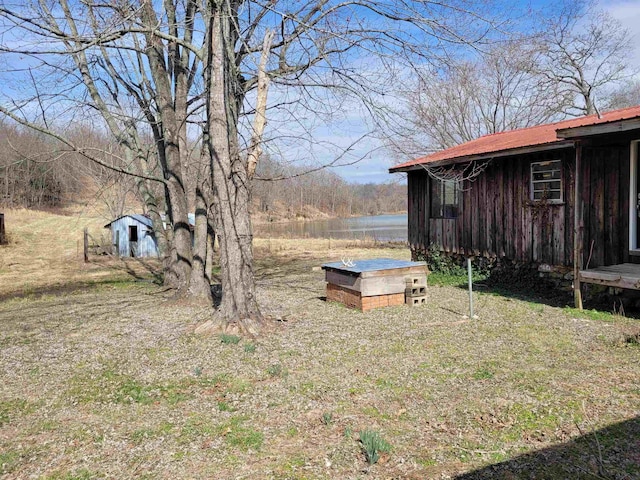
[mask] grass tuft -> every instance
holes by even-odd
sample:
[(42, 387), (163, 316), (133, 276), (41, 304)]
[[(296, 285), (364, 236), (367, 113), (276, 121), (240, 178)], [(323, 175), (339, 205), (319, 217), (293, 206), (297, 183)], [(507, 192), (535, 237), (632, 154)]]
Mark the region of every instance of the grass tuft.
[(287, 375), (287, 372), (285, 368), (280, 364), (273, 364), (267, 368), (267, 372), (270, 376), (275, 377), (283, 377)]
[(5, 451), (0, 453), (0, 474), (7, 474), (13, 471), (20, 461), (21, 455), (16, 451)]
[(491, 379), (495, 376), (493, 372), (489, 370), (484, 368), (480, 368), (474, 372), (473, 377), (476, 380), (480, 380)]
[(612, 322), (615, 320), (616, 316), (614, 314), (593, 309), (591, 310), (586, 309), (582, 310), (575, 308), (570, 307), (566, 307), (562, 310), (569, 316), (575, 318), (580, 318), (599, 321)]
[(35, 410), (35, 406), (23, 399), (11, 399), (13, 400), (0, 401), (0, 427), (5, 424), (10, 422), (17, 417), (33, 412)]
[(239, 336), (226, 334), (221, 334), (220, 337), (221, 343), (226, 344), (235, 345), (239, 343), (241, 339)]
[(639, 333), (627, 334), (624, 335), (624, 340), (627, 345), (635, 346), (636, 347), (640, 347), (640, 331)]
[(372, 465), (378, 462), (381, 453), (386, 453), (390, 452), (392, 447), (387, 441), (380, 436), (378, 432), (371, 430), (365, 430), (360, 432), (359, 437), (362, 449), (365, 455), (367, 462)]
[(104, 478), (106, 475), (99, 473), (95, 472), (85, 469), (81, 469), (71, 472), (61, 472), (50, 475), (43, 477), (43, 480), (93, 480), (99, 478)]
[(327, 426), (331, 425), (333, 421), (333, 414), (330, 412), (324, 412), (322, 415), (322, 423)]

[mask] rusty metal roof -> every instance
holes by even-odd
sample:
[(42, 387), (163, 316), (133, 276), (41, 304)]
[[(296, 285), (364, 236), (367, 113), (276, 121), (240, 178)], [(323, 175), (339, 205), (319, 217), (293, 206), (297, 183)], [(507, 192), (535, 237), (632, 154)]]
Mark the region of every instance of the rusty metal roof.
[(599, 115), (595, 114), (548, 124), (487, 135), (471, 141), (412, 160), (395, 166), (390, 169), (390, 173), (409, 170), (419, 165), (438, 162), (447, 163), (477, 159), (478, 157), (489, 158), (494, 154), (505, 153), (512, 151), (516, 154), (518, 150), (528, 147), (549, 147), (555, 144), (568, 146), (573, 145), (566, 140), (558, 137), (557, 131), (573, 128), (590, 126), (631, 119), (640, 117), (640, 105), (627, 108), (606, 112)]

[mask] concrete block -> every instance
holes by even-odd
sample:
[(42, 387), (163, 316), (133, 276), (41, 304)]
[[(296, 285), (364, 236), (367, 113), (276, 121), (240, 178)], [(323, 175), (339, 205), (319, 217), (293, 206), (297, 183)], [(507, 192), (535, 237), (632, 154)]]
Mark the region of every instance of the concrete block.
[(423, 297), (406, 297), (406, 304), (412, 307), (421, 306), (421, 305), (425, 305), (427, 304), (427, 300), (426, 296), (421, 296)]
[(405, 296), (408, 297), (419, 297), (426, 296), (426, 286), (422, 285), (418, 285), (420, 286), (415, 286), (407, 287), (405, 291)]

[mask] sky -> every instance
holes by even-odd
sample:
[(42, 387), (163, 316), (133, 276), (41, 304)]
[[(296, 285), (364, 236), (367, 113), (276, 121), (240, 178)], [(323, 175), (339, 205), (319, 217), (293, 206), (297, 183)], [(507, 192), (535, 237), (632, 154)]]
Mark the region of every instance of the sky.
[[(383, 148), (377, 140), (369, 140), (356, 148), (353, 156), (366, 155), (368, 149), (375, 149), (371, 154), (367, 155), (365, 159), (354, 165), (337, 168), (333, 170), (351, 183), (382, 183), (392, 181), (402, 181), (402, 176), (398, 174), (388, 174), (388, 168), (397, 162), (390, 153)], [(628, 29), (633, 37), (633, 42), (636, 47), (630, 59), (630, 67), (640, 71), (640, 0), (600, 0), (598, 7), (608, 12), (611, 16), (620, 21), (623, 26)], [(347, 144), (352, 137), (347, 129), (343, 129), (341, 134), (327, 127), (326, 135), (334, 135), (334, 142), (341, 144)], [(353, 126), (353, 131), (361, 133), (366, 130), (366, 121), (363, 113), (361, 118), (352, 118)], [(538, 0), (533, 2), (533, 8), (543, 6), (548, 3), (553, 3), (553, 0)], [(529, 2), (519, 0), (519, 5), (524, 8)]]

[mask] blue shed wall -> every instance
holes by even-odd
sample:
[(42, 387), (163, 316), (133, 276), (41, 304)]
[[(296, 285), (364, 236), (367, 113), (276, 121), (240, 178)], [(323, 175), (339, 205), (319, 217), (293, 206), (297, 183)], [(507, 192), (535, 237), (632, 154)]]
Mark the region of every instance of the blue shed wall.
[[(158, 251), (157, 242), (153, 234), (152, 228), (144, 224), (129, 216), (125, 216), (116, 220), (110, 224), (113, 245), (116, 245), (116, 232), (119, 232), (119, 256), (128, 257), (128, 256), (143, 257), (158, 257)], [(137, 244), (132, 245), (129, 238), (129, 226), (136, 226), (138, 230), (138, 240)], [(131, 255), (132, 246), (134, 255)]]

